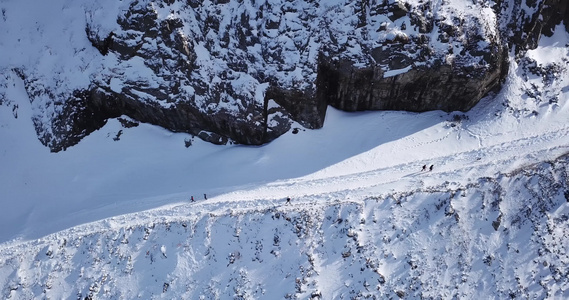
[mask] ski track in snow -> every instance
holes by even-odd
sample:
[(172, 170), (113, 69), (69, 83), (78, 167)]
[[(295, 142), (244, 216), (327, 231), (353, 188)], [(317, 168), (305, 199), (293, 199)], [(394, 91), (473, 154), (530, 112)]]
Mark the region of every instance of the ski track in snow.
[[(239, 230), (254, 232), (243, 237), (265, 242), (265, 253), (282, 274), (287, 267), (297, 269), (304, 265), (298, 256), (311, 255), (319, 279), (315, 286), (325, 293), (323, 299), (339, 298), (353, 273), (365, 280), (372, 278), (342, 254), (346, 249), (355, 251), (365, 245), (370, 257), (379, 259), (373, 274), (387, 277), (390, 289), (410, 283), (404, 278), (415, 274), (425, 286), (439, 287), (438, 291), (425, 290), (427, 298), (439, 292), (439, 298), (448, 298), (461, 276), (469, 275), (468, 285), (459, 286), (469, 292), (506, 296), (508, 291), (496, 287), (546, 287), (563, 297), (568, 289), (566, 281), (551, 277), (560, 274), (552, 263), (567, 267), (567, 187), (548, 190), (533, 181), (541, 176), (551, 180), (552, 186), (566, 179), (566, 165), (559, 166), (559, 172), (551, 176), (548, 169), (519, 182), (504, 180), (505, 189), (514, 186), (510, 199), (484, 197), (495, 190), (476, 188), (480, 178), (494, 179), (569, 154), (569, 80), (567, 66), (569, 35), (561, 24), (552, 37), (542, 37), (539, 47), (526, 54), (542, 67), (559, 65), (549, 84), (539, 74), (530, 74), (511, 57), (509, 75), (500, 93), (484, 99), (474, 108), (465, 114), (432, 112), (418, 114), (395, 112), (344, 113), (329, 108), (324, 128), (285, 135), (262, 147), (214, 146), (184, 134), (176, 134), (148, 124), (126, 129), (115, 118), (67, 151), (54, 154), (39, 144), (32, 119), (34, 110), (43, 109), (41, 101), (32, 103), (18, 74), (9, 70), (0, 76), (0, 113), (0, 197), (4, 207), (0, 220), (0, 295), (30, 292), (38, 297), (69, 298), (68, 289), (84, 292), (91, 290), (75, 281), (102, 283), (108, 274), (119, 279), (113, 287), (122, 288), (119, 274), (127, 268), (104, 271), (120, 262), (102, 249), (116, 243), (117, 255), (133, 256), (137, 273), (126, 281), (134, 289), (121, 295), (150, 299), (149, 292), (136, 294), (157, 282), (158, 293), (152, 296), (164, 298), (161, 280), (184, 274), (181, 286), (197, 278), (205, 279), (199, 289), (228, 281), (226, 298), (235, 294), (228, 282), (240, 280), (233, 268), (248, 269), (251, 282), (263, 281), (269, 293), (274, 291), (269, 260), (225, 266), (226, 254), (244, 246), (243, 256), (254, 253), (251, 241), (239, 241)], [(48, 48), (32, 61), (46, 56), (65, 58), (61, 74), (46, 82), (82, 87), (89, 73), (104, 68), (105, 62), (93, 65), (87, 59), (99, 53), (90, 47), (86, 54), (72, 55), (71, 48)], [(6, 40), (20, 45), (6, 56), (7, 67), (34, 65), (22, 50), (50, 39), (49, 45), (67, 45), (54, 37), (43, 35), (39, 31), (24, 39), (26, 30), (18, 30)], [(301, 239), (289, 228), (298, 224), (273, 219), (277, 213), (295, 217), (305, 213), (321, 226), (303, 225), (309, 237)], [(84, 27), (46, 19), (47, 29), (75, 28), (80, 38)], [(343, 6), (333, 1), (319, 6), (330, 17)], [(430, 1), (431, 11), (445, 17), (441, 0)], [(49, 279), (71, 282), (46, 293)], [(184, 238), (164, 237), (175, 222)], [(41, 67), (40, 74), (54, 74), (52, 57)], [(159, 264), (146, 266), (148, 251), (164, 260)], [(282, 240), (283, 256), (268, 251), (282, 248), (271, 241), (278, 233)], [(462, 222), (453, 222), (446, 209), (459, 211)], [(188, 233), (185, 226), (203, 229), (222, 228), (210, 235), (206, 230)], [(158, 227), (149, 241), (142, 237), (145, 229)], [(408, 271), (420, 259), (422, 274)], [(124, 81), (113, 78), (111, 88), (119, 90)], [(128, 230), (132, 241), (128, 246), (120, 241)], [(337, 226), (348, 214), (351, 228)], [(484, 263), (485, 255), (500, 262), (494, 265)], [(179, 262), (180, 273), (171, 272), (179, 254)], [(33, 14), (48, 15), (37, 4)], [(466, 272), (456, 266), (460, 253)], [(121, 142), (112, 141), (118, 130), (122, 131)], [(468, 1), (455, 1), (453, 5), (469, 7)], [(421, 171), (422, 165), (434, 165), (433, 171)], [(189, 150), (181, 144), (189, 139), (194, 143)], [(502, 216), (504, 220), (500, 230), (493, 226)], [(516, 223), (516, 213), (528, 219)], [(59, 257), (46, 254), (59, 248)], [(82, 73), (73, 72), (78, 66), (85, 66)], [(195, 195), (207, 192), (207, 201)], [(3, 21), (11, 28), (20, 23)], [(15, 16), (26, 16), (26, 12), (17, 10)], [(527, 93), (544, 92), (534, 98)], [(196, 202), (188, 202), (190, 194), (195, 196)], [(186, 247), (192, 251), (181, 251), (175, 247)], [(71, 239), (78, 245), (64, 245)], [(270, 220), (258, 224), (256, 218)], [(321, 245), (303, 245), (320, 241)], [(299, 246), (298, 253), (289, 250)], [(121, 4), (110, 10), (119, 11)]]
[[(212, 200), (225, 203), (246, 200), (272, 199), (277, 200), (287, 196), (298, 198), (314, 194), (313, 190), (339, 191), (386, 186), (394, 182), (399, 182), (408, 178), (411, 182), (406, 186), (414, 186), (417, 181), (431, 177), (435, 177), (439, 182), (453, 178), (472, 179), (487, 176), (493, 176), (497, 165), (508, 166), (515, 162), (520, 161), (517, 165), (530, 164), (542, 157), (554, 158), (568, 152), (569, 147), (568, 126), (562, 126), (552, 131), (530, 136), (511, 141), (499, 143), (494, 145), (444, 156), (434, 157), (424, 162), (435, 166), (434, 171), (420, 171), (421, 162), (410, 162), (376, 170), (328, 178), (316, 179), (295, 179), (274, 183), (252, 190), (239, 191), (219, 196)], [(446, 134), (443, 138), (428, 142), (433, 143), (441, 141), (450, 135)], [(412, 148), (420, 147), (420, 144), (415, 144)], [(479, 171), (475, 174), (471, 173), (474, 169)], [(456, 165), (464, 166), (456, 169)], [(445, 168), (448, 166), (453, 169)]]
[[(241, 149), (237, 147), (213, 147), (197, 141), (190, 152), (207, 160), (219, 154), (227, 156), (225, 160), (215, 161), (213, 166), (205, 164), (195, 172), (205, 171), (209, 168), (238, 168), (244, 165), (270, 163), (274, 166), (290, 167), (280, 161), (298, 146), (309, 155), (295, 157), (301, 158), (319, 155), (334, 143), (362, 143), (351, 145), (355, 149), (333, 148), (328, 151), (344, 151), (342, 155), (326, 157), (325, 163), (311, 165), (301, 172), (282, 171), (284, 179), (271, 179), (259, 184), (259, 175), (246, 184), (232, 185), (232, 178), (244, 174), (233, 171), (224, 182), (207, 190), (208, 199), (189, 203), (187, 192), (174, 191), (169, 194), (168, 186), (160, 187), (161, 194), (150, 196), (142, 194), (137, 198), (114, 202), (104, 199), (100, 202), (86, 204), (78, 210), (68, 210), (74, 217), (54, 225), (58, 217), (68, 217), (54, 210), (54, 218), (45, 207), (40, 207), (38, 220), (35, 208), (30, 209), (22, 228), (5, 229), (32, 239), (18, 239), (0, 242), (0, 258), (5, 259), (19, 255), (25, 249), (37, 249), (71, 237), (79, 237), (102, 232), (117, 232), (126, 228), (156, 224), (200, 219), (204, 216), (220, 216), (276, 210), (286, 212), (313, 210), (324, 211), (337, 204), (347, 205), (356, 204), (365, 209), (367, 201), (384, 201), (388, 206), (391, 195), (441, 188), (461, 189), (481, 178), (510, 173), (530, 165), (554, 159), (569, 152), (569, 131), (567, 94), (567, 80), (561, 78), (554, 87), (562, 92), (556, 104), (521, 102), (521, 87), (529, 84), (516, 76), (517, 66), (512, 62), (509, 78), (501, 94), (492, 99), (483, 100), (460, 121), (450, 121), (452, 113), (443, 117), (440, 112), (430, 112), (418, 115), (394, 113), (361, 114), (357, 116), (329, 110), (324, 129), (282, 137), (266, 147)], [(175, 135), (152, 127), (144, 129), (156, 135), (131, 135), (132, 131), (117, 126), (116, 122), (110, 128), (102, 129), (66, 153), (43, 157), (62, 159), (46, 166), (58, 166), (57, 162), (86, 153), (87, 148), (101, 145), (102, 153), (113, 153), (125, 145), (127, 150), (113, 158), (115, 162), (128, 161), (127, 167), (147, 163), (147, 157), (153, 148), (138, 156), (130, 156), (129, 152), (152, 143), (165, 143), (167, 148), (173, 146), (163, 137)], [(12, 87), (8, 91), (16, 101), (13, 108), (0, 106), (2, 134), (11, 142), (31, 139), (30, 134), (35, 134), (30, 122), (25, 132), (20, 128), (25, 120), (31, 120), (29, 99), (16, 76), (12, 76)], [(120, 198), (130, 190), (119, 186), (125, 182), (100, 181), (93, 185), (84, 193), (99, 196), (93, 190), (110, 188), (113, 198)], [(334, 263), (320, 262), (321, 272), (329, 275), (320, 283), (325, 290), (332, 291), (337, 284), (334, 274), (340, 271)], [(415, 231), (415, 238), (409, 239), (415, 248), (436, 248), (437, 240)], [(126, 144), (108, 144), (103, 137), (119, 129), (124, 130), (123, 136)], [(14, 156), (10, 148), (3, 148), (2, 159), (7, 157), (28, 158), (38, 153), (36, 147), (26, 155)], [(48, 230), (41, 228), (39, 239), (27, 231), (46, 221)], [(502, 105), (501, 101), (519, 106), (520, 112), (510, 113)], [(22, 174), (28, 177), (26, 173), (0, 173), (9, 182)], [(368, 140), (349, 139), (354, 129), (366, 132), (358, 137)], [(86, 174), (72, 169), (70, 179), (79, 179)], [(150, 176), (135, 182), (152, 184), (156, 177)], [(115, 179), (132, 173), (115, 173), (111, 169), (108, 174)], [(106, 217), (117, 210), (136, 212)], [(153, 164), (133, 171), (152, 172)], [(7, 119), (16, 111), (19, 116), (17, 123)], [(434, 165), (433, 171), (421, 171), (422, 165)], [(390, 274), (392, 266), (386, 265), (381, 273)], [(70, 174), (45, 172), (40, 174), (66, 176)], [(181, 161), (191, 155), (175, 153)], [(259, 167), (246, 170), (266, 171), (271, 168)], [(286, 197), (292, 197), (292, 205), (285, 205)], [(84, 217), (89, 220), (101, 220), (80, 224)], [(298, 177), (286, 178), (287, 174), (302, 174)], [(156, 148), (163, 155), (170, 155), (168, 151)], [(404, 222), (405, 216), (392, 222)], [(95, 154), (94, 159), (107, 159)], [(159, 248), (162, 253), (168, 252), (166, 248)], [(32, 145), (25, 140), (24, 147)], [(528, 113), (536, 109), (539, 114)], [(149, 136), (157, 140), (144, 140)], [(60, 231), (51, 228), (68, 228)], [(428, 255), (435, 256), (436, 249)], [(148, 156), (156, 160), (160, 156)], [(497, 248), (501, 241), (495, 241)]]
[[(204, 214), (221, 215), (233, 212), (251, 212), (274, 208), (278, 206), (286, 211), (285, 198), (292, 197), (292, 204), (288, 206), (290, 210), (319, 207), (324, 208), (337, 203), (361, 203), (370, 197), (375, 197), (438, 186), (445, 182), (453, 184), (456, 188), (463, 187), (470, 182), (482, 177), (493, 177), (498, 170), (508, 173), (521, 167), (546, 160), (552, 160), (569, 152), (569, 126), (560, 125), (547, 131), (534, 134), (526, 134), (520, 138), (503, 141), (492, 136), (486, 138), (476, 137), (481, 140), (475, 149), (427, 158), (423, 160), (406, 162), (372, 170), (334, 176), (317, 177), (319, 173), (298, 178), (283, 180), (212, 196), (207, 200), (198, 200), (193, 203), (188, 203), (186, 195), (174, 195), (161, 197), (164, 202), (174, 203), (156, 209), (123, 215), (81, 225), (49, 235), (35, 241), (22, 241), (16, 240), (0, 244), (0, 254), (7, 257), (24, 243), (42, 244), (50, 240), (56, 240), (69, 235), (87, 235), (91, 233), (162, 222), (182, 221), (192, 217), (198, 217)], [(449, 138), (458, 136), (457, 132), (440, 132), (440, 136), (430, 140), (419, 141), (411, 139), (414, 143), (405, 143), (406, 147), (400, 151), (407, 151), (423, 147), (427, 144), (438, 144)], [(423, 164), (434, 165), (434, 171), (420, 171)], [(460, 130), (474, 136), (470, 129)]]

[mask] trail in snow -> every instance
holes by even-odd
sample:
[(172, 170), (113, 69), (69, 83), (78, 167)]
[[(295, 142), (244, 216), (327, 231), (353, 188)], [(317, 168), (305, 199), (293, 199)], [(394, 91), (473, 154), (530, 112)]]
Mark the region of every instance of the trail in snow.
[[(190, 135), (170, 133), (158, 127), (142, 124), (136, 128), (123, 128), (116, 119), (65, 152), (52, 154), (38, 142), (32, 121), (30, 103), (21, 80), (14, 74), (7, 75), (6, 102), (0, 105), (0, 250), (0, 294), (17, 298), (77, 298), (90, 294), (132, 298), (196, 298), (209, 289), (211, 298), (234, 298), (238, 289), (253, 282), (249, 290), (271, 297), (291, 292), (308, 299), (310, 291), (322, 291), (324, 299), (346, 296), (354, 288), (395, 298), (395, 291), (405, 291), (413, 298), (413, 286), (420, 287), (422, 297), (466, 297), (480, 292), (482, 296), (505, 298), (515, 291), (520, 298), (567, 297), (567, 184), (566, 157), (558, 164), (543, 164), (526, 175), (517, 171), (569, 153), (569, 79), (566, 68), (569, 36), (562, 27), (552, 38), (544, 38), (538, 49), (527, 52), (537, 65), (559, 64), (560, 76), (547, 84), (540, 76), (528, 74), (514, 62), (501, 94), (486, 98), (468, 113), (429, 112), (418, 114), (399, 112), (344, 113), (329, 108), (324, 129), (290, 133), (263, 147), (215, 146), (194, 139), (191, 148), (183, 147)], [(544, 97), (533, 99), (525, 92), (544, 89)], [(513, 174), (511, 179), (495, 180), (496, 174)], [(432, 172), (420, 171), (423, 164), (435, 166)], [(278, 281), (266, 274), (282, 274)], [(165, 294), (166, 283), (175, 294)], [(113, 141), (120, 129), (122, 133), (120, 141)], [(188, 202), (192, 194), (197, 202)]]
[[(140, 214), (129, 215), (128, 222), (141, 223), (135, 219), (140, 217), (143, 222), (166, 215), (182, 217), (194, 211), (211, 211), (237, 209), (259, 209), (283, 204), (286, 197), (292, 197), (294, 205), (313, 204), (316, 200), (326, 202), (341, 200), (349, 201), (396, 192), (401, 192), (439, 185), (446, 181), (462, 186), (477, 178), (494, 176), (498, 171), (505, 172), (546, 159), (553, 159), (569, 151), (569, 127), (566, 122), (558, 122), (554, 117), (565, 118), (567, 106), (562, 106), (551, 119), (527, 120), (528, 126), (518, 125), (517, 131), (507, 128), (496, 128), (494, 134), (489, 127), (472, 128), (471, 124), (480, 125), (475, 121), (466, 121), (453, 127), (444, 122), (401, 139), (378, 145), (376, 147), (310, 175), (260, 184), (228, 187), (210, 195), (207, 201), (201, 200), (201, 195), (196, 195), (197, 203), (188, 203), (189, 197), (187, 193), (166, 194), (123, 203), (117, 202), (104, 202), (89, 209), (75, 212), (75, 221), (91, 215), (104, 215), (106, 211), (121, 211), (129, 206), (136, 205), (140, 208), (167, 205), (163, 208)], [(422, 164), (434, 165), (433, 172), (421, 172)], [(547, 124), (539, 123), (547, 120)]]
[[(359, 200), (371, 194), (379, 195), (435, 186), (447, 181), (462, 185), (481, 177), (490, 177), (499, 172), (508, 172), (533, 163), (553, 159), (567, 152), (569, 125), (567, 78), (561, 76), (547, 87), (540, 77), (523, 78), (523, 68), (511, 61), (510, 74), (500, 94), (484, 99), (468, 113), (428, 112), (424, 113), (386, 112), (344, 113), (329, 107), (324, 128), (317, 130), (300, 130), (298, 134), (288, 133), (266, 146), (248, 147), (238, 145), (216, 146), (205, 143), (186, 134), (176, 134), (145, 124), (132, 128), (123, 128), (117, 120), (110, 120), (105, 126), (65, 152), (52, 154), (38, 142), (31, 118), (31, 107), (21, 79), (15, 74), (8, 74), (7, 102), (0, 106), (0, 160), (0, 190), (5, 209), (0, 212), (0, 242), (34, 239), (75, 226), (115, 216), (159, 208), (145, 213), (145, 218), (172, 214), (167, 210), (174, 207), (183, 215), (193, 210), (226, 209), (278, 205), (287, 197), (293, 197), (293, 202), (312, 201)], [(534, 86), (548, 88), (553, 93), (559, 92), (555, 101), (530, 100), (524, 92)], [(556, 42), (544, 38), (541, 48), (548, 53), (558, 53), (560, 60), (567, 55), (567, 49)], [(563, 42), (569, 39), (561, 26), (552, 39)], [(207, 202), (188, 203), (191, 195), (200, 200), (204, 192), (209, 196)], [(543, 57), (534, 51), (532, 55), (542, 63), (551, 63), (551, 56)], [(433, 172), (420, 172), (422, 164), (434, 165)], [(192, 147), (184, 148), (186, 140), (193, 140)], [(118, 131), (122, 131), (120, 141), (113, 141)]]
[[(471, 150), (454, 153), (451, 147), (448, 155), (432, 156), (424, 155), (409, 162), (395, 164), (372, 170), (343, 175), (337, 175), (329, 177), (320, 177), (318, 173), (309, 176), (276, 182), (252, 189), (228, 193), (211, 200), (222, 201), (262, 199), (281, 199), (287, 196), (300, 197), (320, 192), (337, 192), (345, 190), (375, 188), (379, 190), (383, 187), (397, 182), (402, 189), (385, 190), (401, 192), (409, 188), (425, 186), (426, 182), (431, 185), (447, 181), (456, 182), (463, 185), (474, 179), (493, 176), (498, 172), (508, 172), (527, 165), (547, 159), (554, 159), (569, 152), (569, 127), (564, 123), (560, 123), (546, 131), (536, 132), (531, 131), (525, 132), (521, 138), (506, 140), (513, 135), (504, 135), (504, 140), (498, 136), (490, 136), (486, 138), (481, 138), (485, 145), (481, 147), (482, 141)], [(412, 144), (406, 144), (405, 148), (396, 150), (404, 152), (411, 149), (424, 148), (426, 144), (442, 143), (444, 139), (459, 136), (459, 132), (450, 132), (435, 140)], [(424, 164), (435, 166), (433, 171), (422, 172), (420, 167)], [(397, 146), (392, 146), (394, 154)], [(559, 114), (566, 114), (563, 109)]]
[[(561, 124), (537, 135), (532, 132), (526, 132), (523, 137), (501, 142), (491, 136), (487, 137), (488, 142), (482, 148), (476, 143), (470, 143), (471, 150), (431, 157), (426, 154), (422, 160), (405, 162), (371, 170), (332, 176), (321, 176), (317, 173), (303, 177), (283, 180), (210, 196), (207, 201), (196, 197), (197, 201), (190, 204), (186, 194), (163, 195), (152, 202), (168, 204), (161, 208), (115, 217), (66, 230), (62, 235), (103, 231), (109, 229), (148, 224), (161, 221), (180, 221), (192, 215), (210, 214), (221, 215), (233, 212), (260, 211), (278, 206), (286, 210), (285, 198), (290, 196), (293, 200), (289, 210), (296, 210), (303, 207), (325, 207), (335, 203), (360, 202), (370, 197), (386, 196), (395, 193), (403, 193), (424, 188), (438, 186), (446, 182), (458, 187), (463, 187), (479, 178), (495, 176), (497, 172), (512, 172), (521, 167), (545, 160), (552, 160), (569, 152), (569, 126)], [(442, 138), (405, 145), (407, 150), (430, 144), (442, 143), (448, 138), (456, 138), (462, 129), (453, 132), (441, 133)], [(422, 164), (431, 164), (435, 166), (433, 171), (421, 171)], [(7, 250), (20, 243), (7, 243), (1, 249)]]

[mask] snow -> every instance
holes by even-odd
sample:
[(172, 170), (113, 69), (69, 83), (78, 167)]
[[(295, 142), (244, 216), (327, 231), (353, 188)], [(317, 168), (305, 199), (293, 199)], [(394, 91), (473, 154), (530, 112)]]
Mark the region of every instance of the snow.
[[(0, 275), (0, 298), (71, 298), (91, 294), (104, 298), (259, 298), (309, 298), (321, 292), (323, 299), (372, 295), (394, 297), (403, 290), (410, 297), (466, 298), (473, 294), (486, 298), (505, 298), (516, 292), (525, 298), (569, 298), (566, 276), (569, 263), (567, 231), (567, 161), (553, 161), (569, 152), (569, 78), (566, 67), (549, 83), (536, 74), (525, 80), (522, 66), (512, 60), (508, 79), (500, 93), (484, 99), (469, 113), (341, 112), (329, 107), (323, 129), (292, 131), (264, 146), (213, 145), (183, 133), (173, 133), (147, 123), (125, 129), (117, 118), (109, 120), (105, 126), (65, 151), (53, 154), (38, 141), (32, 113), (42, 103), (31, 103), (21, 79), (9, 67), (3, 68), (6, 86), (0, 106)], [(566, 65), (568, 35), (560, 26), (552, 38), (543, 38), (538, 48), (526, 54), (540, 65)], [(56, 66), (98, 68), (87, 64), (90, 53), (71, 55), (69, 65), (56, 61), (47, 48), (40, 68), (47, 72)], [(152, 78), (142, 60), (130, 60), (132, 77)], [(235, 85), (246, 88), (260, 101), (267, 85), (249, 86), (250, 78), (244, 78)], [(206, 48), (195, 42), (199, 61), (217, 68)], [(543, 90), (543, 98), (530, 98), (526, 93), (533, 85)], [(36, 59), (17, 54), (23, 45), (2, 61)], [(112, 77), (111, 88), (118, 91), (125, 82)], [(385, 77), (407, 72), (408, 68), (387, 71)], [(83, 79), (60, 78), (61, 82), (72, 85)], [(337, 1), (327, 1), (321, 9), (334, 9)], [(434, 165), (433, 172), (421, 172), (422, 165)], [(28, 46), (38, 37), (23, 35)], [(471, 1), (453, 1), (457, 7)], [(546, 101), (549, 94), (558, 98), (553, 102)], [(286, 206), (285, 197), (292, 197), (292, 204)]]
[(560, 60), (560, 58), (565, 58), (565, 62), (569, 57), (569, 33), (564, 30), (564, 24), (559, 24), (554, 32), (553, 36), (549, 37), (543, 36), (540, 41), (540, 43), (536, 49), (532, 50), (528, 50), (527, 56), (537, 61), (538, 64), (543, 65), (551, 64)]
[(116, 78), (112, 78), (111, 80), (110, 87), (114, 92), (118, 92), (119, 93), (122, 91), (123, 83), (120, 79)]
[(392, 70), (386, 71), (383, 76), (385, 78), (396, 76), (407, 72), (412, 69), (412, 67), (411, 65), (404, 68)]
[[(191, 298), (208, 295), (224, 298), (237, 291), (262, 299), (277, 291), (295, 291), (295, 281), (300, 278), (300, 291), (319, 290), (325, 298), (336, 298), (363, 284), (375, 287), (380, 273), (394, 289), (404, 287), (395, 283), (405, 277), (400, 260), (411, 255), (410, 264), (420, 264), (419, 255), (427, 257), (420, 280), (426, 286), (440, 288), (425, 295), (440, 295), (441, 283), (455, 281), (457, 264), (471, 264), (474, 287), (464, 284), (462, 293), (479, 292), (486, 295), (498, 292), (488, 276), (487, 265), (474, 259), (482, 253), (504, 253), (505, 234), (493, 231), (490, 223), (499, 216), (495, 210), (479, 210), (485, 198), (483, 188), (467, 187), (480, 184), (480, 178), (493, 178), (541, 161), (554, 159), (568, 152), (567, 94), (555, 105), (535, 107), (530, 103), (516, 102), (518, 109), (526, 106), (540, 110), (537, 115), (525, 116), (507, 112), (500, 103), (507, 97), (521, 96), (514, 62), (507, 88), (494, 98), (490, 97), (466, 114), (387, 112), (344, 113), (329, 107), (324, 129), (287, 134), (267, 145), (257, 147), (237, 145), (215, 146), (185, 134), (174, 133), (146, 124), (124, 129), (115, 118), (75, 146), (57, 154), (51, 153), (37, 141), (31, 118), (31, 108), (21, 80), (13, 72), (8, 78), (7, 98), (15, 102), (0, 106), (1, 171), (0, 184), (4, 208), (0, 215), (1, 242), (0, 278), (5, 286), (13, 286), (12, 295), (27, 295), (21, 284), (45, 281), (49, 296), (67, 298), (70, 290), (113, 296), (155, 298), (169, 290), (179, 296)], [(434, 221), (432, 203), (451, 197), (452, 209), (461, 216), (461, 231), (447, 233), (456, 240), (464, 232), (476, 232), (472, 240), (462, 240), (472, 252), (458, 261), (450, 256), (444, 256), (449, 270), (434, 279), (428, 274), (442, 271), (436, 264), (442, 246), (449, 254), (452, 242), (438, 235), (442, 225)], [(65, 266), (60, 276), (41, 277), (23, 264), (18, 267), (29, 275), (19, 284), (10, 271), (15, 253), (56, 257)], [(358, 245), (367, 245), (362, 255), (386, 255), (377, 272), (354, 278), (347, 276), (357, 271), (347, 266), (345, 260), (360, 259), (346, 235), (357, 236)], [(284, 227), (269, 222), (277, 212), (319, 224), (321, 233), (307, 231), (300, 240)], [(509, 220), (525, 205), (503, 200), (499, 208)], [(78, 266), (63, 258), (70, 255), (83, 266), (77, 283), (63, 281)], [(409, 191), (439, 189), (441, 185), (464, 192), (448, 197), (446, 190), (408, 195)], [(194, 285), (209, 290), (200, 292), (194, 288), (182, 293), (185, 274), (193, 274)], [(346, 229), (328, 221), (329, 217), (352, 220)], [(281, 269), (283, 281), (266, 281), (264, 276)], [(96, 261), (108, 261), (124, 270), (119, 274)], [(182, 224), (194, 229), (193, 237), (188, 240), (177, 238), (187, 230)], [(359, 224), (359, 219), (382, 224), (376, 233), (370, 226)], [(522, 234), (516, 245), (522, 249), (531, 236)], [(404, 201), (404, 210), (387, 209), (393, 202)], [(567, 204), (561, 204), (553, 214), (561, 216), (567, 213)], [(434, 170), (426, 174), (421, 171), (422, 164), (434, 164)], [(29, 242), (37, 241), (31, 252), (21, 252)], [(113, 252), (97, 259), (102, 247)], [(293, 198), (292, 206), (283, 206), (285, 197)], [(310, 273), (314, 281), (303, 282), (302, 277)], [(265, 250), (247, 250), (248, 245), (257, 245)], [(426, 210), (432, 218), (418, 221)], [(399, 239), (400, 234), (412, 238), (407, 242)], [(185, 140), (192, 140), (192, 146), (185, 148)], [(189, 203), (190, 196), (195, 196), (197, 203)], [(552, 285), (559, 293), (565, 287)], [(196, 279), (208, 277), (209, 284)], [(11, 110), (17, 105), (17, 119)], [(282, 240), (273, 242), (275, 234)], [(121, 129), (120, 140), (114, 140)], [(381, 243), (391, 239), (390, 246)], [(306, 270), (298, 274), (298, 266)]]

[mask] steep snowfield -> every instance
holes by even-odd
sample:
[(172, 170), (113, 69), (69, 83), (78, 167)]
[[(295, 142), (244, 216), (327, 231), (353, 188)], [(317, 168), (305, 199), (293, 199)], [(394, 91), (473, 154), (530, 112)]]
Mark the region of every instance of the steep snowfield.
[[(428, 189), (348, 200), (357, 194), (352, 193), (305, 196), (288, 206), (268, 200), (259, 200), (235, 204), (202, 202), (193, 206), (184, 205), (173, 208), (115, 217), (102, 222), (80, 226), (27, 244), (27, 248), (15, 247), (3, 249), (3, 296), (17, 298), (86, 298), (117, 299), (121, 298), (252, 299), (308, 298), (318, 294), (324, 299), (379, 297), (395, 297), (398, 293), (414, 298), (507, 298), (512, 295), (524, 298), (567, 297), (567, 279), (569, 258), (567, 254), (567, 205), (562, 188), (542, 190), (566, 181), (567, 159), (556, 164), (539, 166), (530, 174), (522, 172), (493, 179), (480, 179), (465, 187), (446, 184)], [(559, 178), (548, 177), (552, 173)]]
[[(534, 298), (569, 298), (569, 228), (568, 179), (569, 117), (568, 35), (560, 26), (553, 38), (544, 38), (537, 49), (528, 52), (526, 59), (511, 63), (509, 76), (500, 94), (487, 98), (467, 114), (385, 112), (345, 113), (329, 109), (323, 130), (290, 132), (265, 147), (215, 146), (183, 134), (174, 134), (147, 124), (125, 129), (119, 120), (110, 120), (105, 126), (66, 151), (54, 154), (38, 142), (32, 120), (32, 107), (19, 77), (14, 73), (4, 74), (6, 100), (0, 108), (0, 297), (18, 299), (45, 298), (240, 299), (405, 297), (501, 299), (509, 297)], [(422, 165), (435, 165), (432, 172), (421, 172)], [(292, 205), (285, 205), (285, 197), (292, 197)], [(190, 195), (198, 201), (190, 204)]]

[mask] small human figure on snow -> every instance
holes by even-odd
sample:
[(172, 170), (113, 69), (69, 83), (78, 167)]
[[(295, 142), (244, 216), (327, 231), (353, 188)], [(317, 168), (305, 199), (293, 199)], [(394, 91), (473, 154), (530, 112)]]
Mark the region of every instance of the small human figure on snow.
[(290, 197), (287, 197), (286, 201), (286, 205), (290, 204), (291, 202), (290, 203), (291, 199)]
[(191, 202), (195, 202), (193, 195), (192, 197), (191, 195)]
[(205, 193), (204, 194), (204, 200), (207, 200), (207, 197)]
[(429, 168), (429, 171), (432, 171), (434, 166), (435, 165), (431, 165)]
[(422, 170), (422, 171), (426, 171), (427, 169), (427, 165), (423, 165)]

